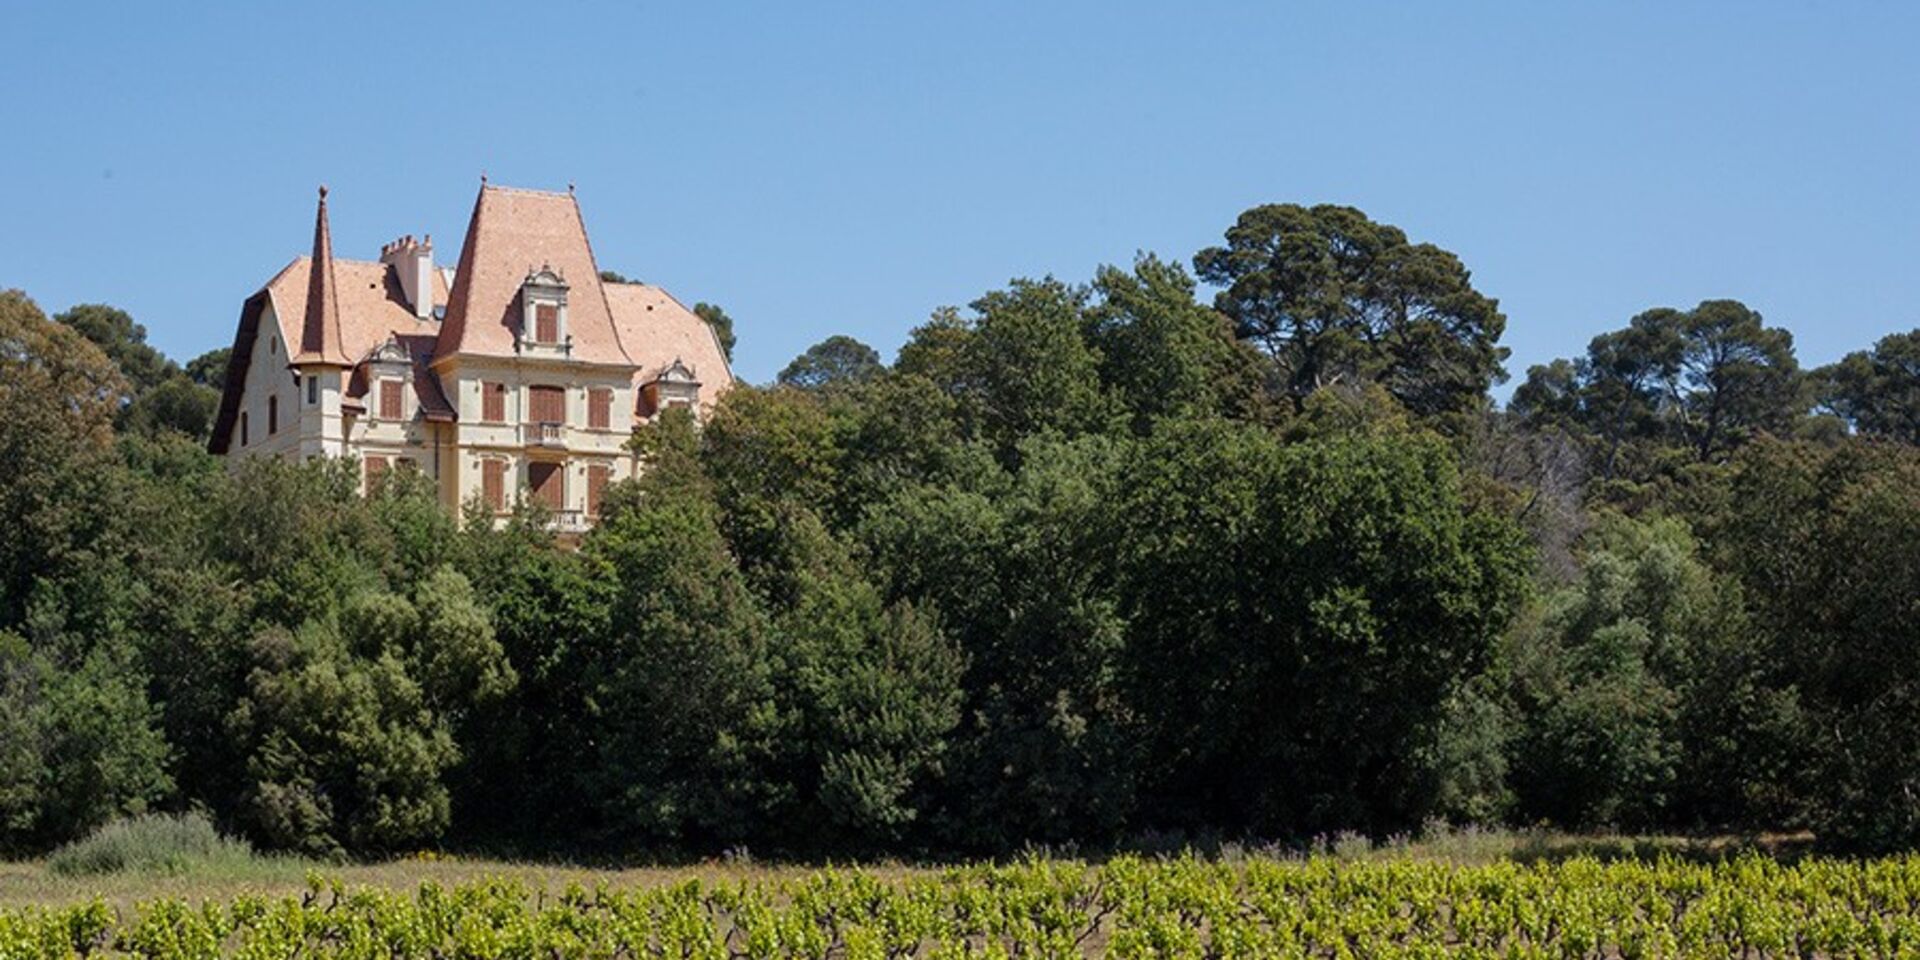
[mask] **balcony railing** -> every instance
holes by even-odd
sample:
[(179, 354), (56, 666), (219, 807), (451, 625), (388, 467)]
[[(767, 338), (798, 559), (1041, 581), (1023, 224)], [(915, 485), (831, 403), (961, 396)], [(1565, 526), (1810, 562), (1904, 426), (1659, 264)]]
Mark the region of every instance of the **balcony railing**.
[(536, 422), (527, 424), (524, 428), (525, 444), (529, 446), (554, 447), (564, 447), (566, 443), (566, 424), (554, 422)]
[(559, 533), (585, 533), (592, 524), (584, 510), (556, 510), (549, 513), (548, 528)]

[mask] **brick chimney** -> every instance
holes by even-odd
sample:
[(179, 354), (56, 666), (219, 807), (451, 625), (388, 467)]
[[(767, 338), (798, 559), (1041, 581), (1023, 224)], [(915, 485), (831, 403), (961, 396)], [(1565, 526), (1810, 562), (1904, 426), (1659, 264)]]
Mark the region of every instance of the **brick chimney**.
[(417, 241), (411, 235), (407, 235), (383, 246), (380, 259), (382, 263), (393, 265), (397, 271), (403, 293), (411, 310), (421, 320), (433, 318), (432, 287), (433, 266), (430, 234)]

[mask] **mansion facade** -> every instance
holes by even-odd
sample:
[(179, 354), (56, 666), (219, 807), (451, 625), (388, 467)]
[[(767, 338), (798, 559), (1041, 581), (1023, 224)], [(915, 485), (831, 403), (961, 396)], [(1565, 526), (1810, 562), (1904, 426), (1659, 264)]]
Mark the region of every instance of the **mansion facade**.
[(602, 281), (574, 195), (491, 186), (483, 180), (456, 267), (436, 267), (430, 238), (403, 237), (385, 246), (375, 262), (333, 257), (325, 187), (321, 189), (311, 255), (295, 259), (243, 303), (210, 448), (229, 457), (355, 457), (361, 465), (363, 489), (391, 469), (417, 470), (433, 482), (443, 503), (455, 510), (476, 499), (501, 513), (523, 497), (546, 505), (561, 532), (581, 532), (596, 519), (605, 485), (631, 475), (638, 465), (626, 443), (635, 429), (672, 407), (703, 414), (734, 380), (712, 327), (658, 286)]

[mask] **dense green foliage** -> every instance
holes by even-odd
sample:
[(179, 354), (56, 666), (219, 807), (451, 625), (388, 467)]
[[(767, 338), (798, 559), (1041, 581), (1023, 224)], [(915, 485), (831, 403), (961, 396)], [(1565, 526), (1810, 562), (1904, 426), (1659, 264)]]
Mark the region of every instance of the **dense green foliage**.
[(352, 888), (314, 877), (302, 899), (243, 895), (226, 904), (157, 900), (118, 917), (99, 901), (64, 907), (0, 911), (0, 956), (22, 960), (65, 960), (77, 956), (204, 960), (228, 957), (697, 958), (745, 960), (803, 957), (1046, 957), (1050, 958), (1361, 957), (1388, 958), (1905, 956), (1920, 933), (1920, 861), (1909, 858), (1863, 863), (1811, 859), (1791, 866), (1753, 857), (1709, 865), (1572, 860), (1558, 865), (1460, 867), (1439, 863), (1256, 859), (1240, 864), (1122, 858), (1098, 867), (1040, 859), (887, 881), (862, 872), (829, 870), (785, 880), (677, 884), (663, 887), (538, 890), (503, 880), (449, 888), (428, 882), (411, 894)]
[(50, 320), (21, 293), (0, 295), (0, 726), (0, 850), (44, 851), (124, 815), (197, 808), (261, 846), (335, 857), (449, 844), (517, 852), (710, 853), (736, 847), (798, 856), (1008, 852), (1032, 843), (1091, 846), (1407, 831), (1438, 821), (1689, 830), (1811, 829), (1833, 847), (1886, 850), (1920, 844), (1920, 635), (1920, 453), (1914, 447), (1910, 333), (1807, 375), (1787, 333), (1731, 299), (1640, 313), (1574, 358), (1533, 368), (1506, 411), (1493, 406), (1505, 317), (1454, 256), (1345, 207), (1260, 206), (1194, 263), (1219, 292), (1209, 307), (1186, 267), (1148, 255), (1080, 282), (1023, 279), (932, 315), (888, 363), (850, 337), (823, 340), (766, 387), (733, 389), (700, 424), (673, 412), (635, 435), (644, 471), (607, 491), (601, 524), (577, 543), (558, 543), (531, 507), (505, 522), (446, 514), (423, 479), (399, 473), (361, 498), (354, 463), (220, 462), (200, 450), (204, 421), (184, 414), (226, 376), (224, 351), (176, 368), (122, 311), (87, 305)]

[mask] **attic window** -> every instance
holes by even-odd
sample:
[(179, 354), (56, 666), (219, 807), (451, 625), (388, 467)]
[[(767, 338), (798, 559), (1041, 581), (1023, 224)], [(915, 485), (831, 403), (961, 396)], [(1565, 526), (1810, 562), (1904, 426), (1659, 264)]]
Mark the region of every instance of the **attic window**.
[(528, 344), (565, 347), (568, 342), (568, 282), (550, 266), (544, 265), (536, 270), (530, 270), (522, 284), (521, 295), (523, 312), (521, 319), (519, 342)]

